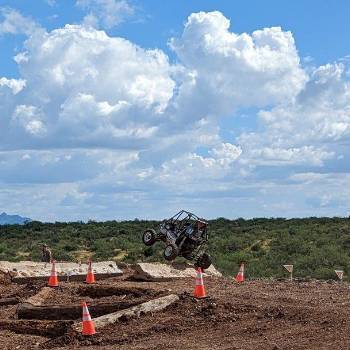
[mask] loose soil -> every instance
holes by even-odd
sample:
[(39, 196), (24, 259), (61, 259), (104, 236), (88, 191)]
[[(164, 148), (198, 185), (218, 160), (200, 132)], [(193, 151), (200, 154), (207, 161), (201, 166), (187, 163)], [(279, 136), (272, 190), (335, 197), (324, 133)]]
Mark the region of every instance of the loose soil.
[(124, 287), (116, 285), (100, 285), (96, 284), (90, 285), (86, 285), (74, 282), (70, 284), (66, 283), (61, 284), (59, 287), (53, 289), (49, 296), (44, 301), (43, 305), (68, 304), (80, 303), (82, 301), (89, 303), (106, 303), (132, 301), (138, 299), (142, 302), (145, 299), (155, 298), (163, 293), (162, 291), (136, 287)]
[[(164, 292), (177, 293), (181, 299), (164, 311), (152, 314), (142, 315), (136, 319), (125, 319), (115, 324), (97, 330), (97, 334), (90, 338), (68, 333), (62, 336), (45, 337), (21, 334), (0, 328), (0, 349), (53, 349), (126, 350), (193, 349), (272, 350), (318, 350), (322, 349), (346, 350), (350, 349), (350, 285), (343, 283), (312, 281), (298, 281), (292, 282), (267, 280), (249, 281), (239, 285), (226, 278), (206, 278), (205, 282), (208, 298), (196, 301), (192, 296), (194, 282), (191, 278), (167, 282), (138, 282), (128, 281), (126, 276), (100, 281), (96, 284), (106, 290), (120, 291), (120, 295), (96, 295), (86, 292), (88, 286), (79, 283), (63, 284), (44, 302), (72, 302), (76, 297), (80, 299), (83, 290), (92, 301), (108, 298), (138, 298), (125, 291), (143, 290), (151, 299)], [(42, 285), (19, 286), (14, 284), (10, 286), (1, 286), (1, 297), (14, 296), (27, 297), (40, 290)], [(15, 319), (16, 306), (0, 307), (1, 319)]]

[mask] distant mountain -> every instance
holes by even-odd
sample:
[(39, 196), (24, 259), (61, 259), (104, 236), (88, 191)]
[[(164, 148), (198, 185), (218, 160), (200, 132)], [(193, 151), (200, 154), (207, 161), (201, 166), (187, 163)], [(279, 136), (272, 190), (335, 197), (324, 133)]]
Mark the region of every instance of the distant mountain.
[(26, 223), (32, 221), (30, 218), (22, 217), (18, 215), (9, 215), (4, 212), (1, 214), (0, 215), (0, 225), (16, 224), (20, 224), (21, 225)]

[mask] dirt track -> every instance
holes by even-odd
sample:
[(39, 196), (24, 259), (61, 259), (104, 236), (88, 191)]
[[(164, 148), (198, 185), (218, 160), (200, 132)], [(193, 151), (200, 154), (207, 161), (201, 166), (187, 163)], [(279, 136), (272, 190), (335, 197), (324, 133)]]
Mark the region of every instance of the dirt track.
[[(238, 285), (225, 278), (206, 278), (205, 283), (209, 298), (197, 301), (191, 297), (195, 281), (189, 279), (159, 283), (126, 281), (125, 278), (116, 278), (98, 282), (99, 285), (127, 288), (142, 288), (171, 293), (177, 293), (181, 299), (165, 311), (141, 316), (137, 319), (126, 319), (121, 322), (97, 330), (98, 334), (91, 338), (67, 335), (53, 338), (20, 334), (7, 330), (0, 330), (0, 349), (87, 349), (94, 350), (131, 349), (136, 350), (145, 349), (245, 349), (249, 350), (320, 349), (350, 349), (350, 288), (348, 284), (320, 282), (253, 281)], [(18, 296), (24, 299), (36, 293), (44, 284), (40, 283), (26, 286), (13, 285), (0, 287), (1, 297)], [(64, 284), (50, 296), (50, 303), (65, 300), (77, 299), (76, 293), (80, 283)], [(15, 319), (16, 305), (0, 307), (1, 319)], [(41, 327), (48, 327), (43, 321)], [(151, 292), (150, 297), (155, 293)]]

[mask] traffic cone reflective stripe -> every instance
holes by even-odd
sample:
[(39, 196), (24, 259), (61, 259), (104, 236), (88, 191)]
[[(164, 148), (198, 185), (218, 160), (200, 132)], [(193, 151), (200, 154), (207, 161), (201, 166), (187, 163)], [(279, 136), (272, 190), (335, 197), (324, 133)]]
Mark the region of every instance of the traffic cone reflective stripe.
[(48, 286), (53, 287), (57, 287), (58, 285), (58, 279), (56, 270), (55, 265), (55, 261), (53, 261), (52, 264), (51, 274), (49, 278), (48, 285)]
[(201, 268), (197, 268), (197, 274), (195, 284), (194, 297), (197, 298), (205, 298), (206, 296), (202, 272)]
[(244, 282), (244, 263), (242, 263), (240, 267), (239, 271), (237, 275), (234, 279), (237, 281), (235, 282)]
[(83, 312), (82, 319), (83, 323), (82, 334), (85, 335), (93, 335), (96, 333), (94, 323), (91, 318), (86, 302), (83, 302), (82, 306), (83, 308)]
[(83, 321), (92, 321), (91, 317), (89, 313), (88, 314), (84, 313), (83, 314)]
[(91, 316), (88, 310), (86, 303), (83, 303), (83, 318), (82, 316), (83, 321), (92, 321)]
[(89, 261), (88, 272), (86, 278), (86, 283), (89, 284), (95, 283), (95, 278), (92, 268), (92, 263), (93, 262)]
[(196, 281), (196, 285), (202, 285), (204, 284), (203, 279), (202, 273), (200, 272), (198, 273), (197, 271)]

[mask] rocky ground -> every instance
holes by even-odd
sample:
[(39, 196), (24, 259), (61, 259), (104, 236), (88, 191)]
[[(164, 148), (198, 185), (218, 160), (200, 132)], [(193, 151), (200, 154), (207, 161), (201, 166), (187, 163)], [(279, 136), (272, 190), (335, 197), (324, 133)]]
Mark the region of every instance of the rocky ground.
[[(239, 285), (227, 278), (209, 277), (204, 280), (208, 298), (196, 301), (192, 296), (195, 280), (188, 278), (165, 282), (140, 282), (129, 280), (129, 275), (98, 281), (97, 285), (123, 289), (119, 296), (101, 296), (101, 300), (114, 301), (121, 299), (131, 300), (141, 296), (127, 292), (142, 289), (148, 299), (168, 293), (177, 293), (181, 299), (164, 311), (143, 315), (136, 319), (126, 318), (117, 323), (97, 330), (97, 334), (90, 338), (68, 332), (62, 335), (50, 337), (40, 335), (40, 330), (49, 327), (53, 321), (37, 322), (38, 334), (20, 334), (8, 326), (8, 321), (15, 321), (17, 305), (0, 306), (0, 349), (85, 349), (94, 350), (131, 349), (135, 350), (148, 349), (182, 349), (235, 349), (260, 350), (309, 349), (327, 349), (341, 350), (350, 349), (350, 286), (344, 283), (313, 281), (277, 281), (269, 280), (249, 281)], [(47, 297), (43, 304), (59, 304), (75, 302), (84, 298), (81, 287), (81, 282), (63, 283)], [(23, 300), (36, 293), (45, 285), (44, 281), (22, 285), (12, 284), (0, 286), (1, 298), (17, 297)], [(89, 301), (93, 302), (99, 299), (99, 295), (89, 296)], [(6, 326), (2, 325), (1, 321), (6, 321)]]

